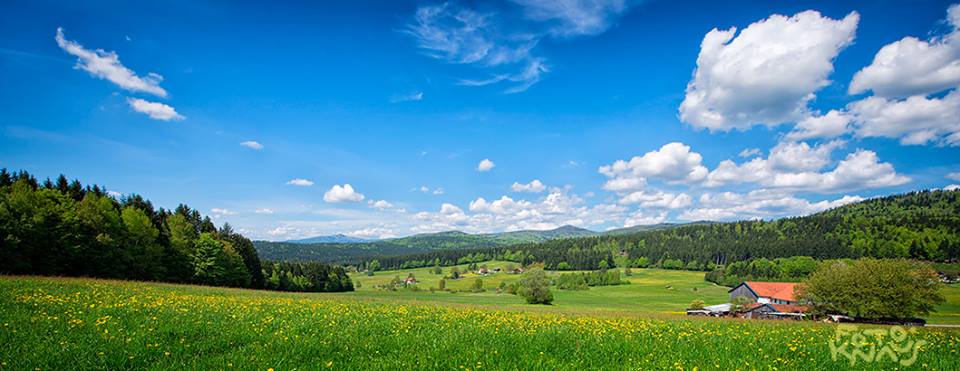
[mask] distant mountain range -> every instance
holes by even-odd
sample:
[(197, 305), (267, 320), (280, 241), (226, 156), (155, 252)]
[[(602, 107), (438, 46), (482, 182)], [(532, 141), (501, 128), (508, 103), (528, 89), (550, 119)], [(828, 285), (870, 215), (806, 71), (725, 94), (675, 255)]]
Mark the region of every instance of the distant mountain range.
[(578, 227), (567, 225), (551, 230), (527, 230), (482, 234), (471, 234), (460, 231), (449, 231), (420, 234), (399, 238), (379, 240), (365, 240), (354, 238), (340, 234), (331, 236), (320, 236), (303, 239), (279, 242), (263, 241), (253, 241), (261, 257), (268, 260), (313, 260), (329, 262), (336, 262), (358, 256), (365, 256), (375, 254), (387, 256), (392, 255), (401, 255), (435, 250), (487, 248), (526, 243), (534, 243), (557, 239), (596, 236), (612, 234), (627, 234), (642, 231), (674, 228), (685, 224), (664, 223), (656, 225), (624, 228), (601, 233)]
[(375, 241), (375, 240), (366, 239), (353, 237), (342, 234), (337, 234), (335, 235), (317, 236), (308, 238), (283, 241), (284, 243), (301, 244), (330, 243), (363, 243)]

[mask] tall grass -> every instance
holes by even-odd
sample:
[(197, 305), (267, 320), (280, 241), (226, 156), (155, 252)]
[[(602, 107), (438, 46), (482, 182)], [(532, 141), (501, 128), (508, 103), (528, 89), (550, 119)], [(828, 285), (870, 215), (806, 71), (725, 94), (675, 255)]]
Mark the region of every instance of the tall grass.
[[(95, 280), (6, 277), (0, 279), (0, 369), (174, 369), (369, 369), (666, 369), (833, 369), (850, 367), (848, 362), (832, 360), (829, 345), (835, 327), (821, 324), (718, 320), (657, 319), (578, 316), (543, 313), (526, 313), (428, 305), (416, 306), (358, 301), (337, 296), (334, 301), (321, 294), (306, 295), (263, 293), (255, 291)], [(924, 329), (911, 336), (926, 342), (915, 366), (937, 369), (957, 369), (960, 331)], [(858, 363), (855, 367), (891, 369), (900, 366), (890, 360), (885, 363)]]

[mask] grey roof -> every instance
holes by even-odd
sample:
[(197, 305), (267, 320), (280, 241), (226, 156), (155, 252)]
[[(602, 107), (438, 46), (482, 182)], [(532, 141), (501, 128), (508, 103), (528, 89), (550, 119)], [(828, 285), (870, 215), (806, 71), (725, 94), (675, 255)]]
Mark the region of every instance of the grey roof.
[(725, 304), (720, 304), (709, 306), (704, 307), (705, 310), (708, 310), (712, 312), (729, 312), (731, 308), (732, 305), (729, 303), (723, 303)]

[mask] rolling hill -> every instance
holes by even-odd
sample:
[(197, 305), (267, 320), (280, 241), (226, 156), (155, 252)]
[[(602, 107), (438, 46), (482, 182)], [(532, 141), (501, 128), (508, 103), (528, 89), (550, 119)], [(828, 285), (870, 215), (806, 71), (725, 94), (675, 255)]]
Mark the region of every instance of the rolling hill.
[(372, 242), (373, 240), (347, 236), (343, 234), (335, 234), (337, 235), (318, 236), (301, 239), (282, 241), (286, 243), (301, 244), (328, 243), (361, 243)]
[(590, 230), (567, 225), (551, 230), (526, 230), (485, 234), (471, 234), (459, 231), (450, 231), (421, 234), (400, 238), (363, 242), (304, 242), (304, 240), (279, 242), (263, 241), (253, 241), (261, 257), (268, 260), (342, 262), (358, 256), (379, 255), (392, 256), (439, 250), (472, 249), (492, 248), (524, 243), (536, 243), (556, 239), (593, 236), (600, 234)]

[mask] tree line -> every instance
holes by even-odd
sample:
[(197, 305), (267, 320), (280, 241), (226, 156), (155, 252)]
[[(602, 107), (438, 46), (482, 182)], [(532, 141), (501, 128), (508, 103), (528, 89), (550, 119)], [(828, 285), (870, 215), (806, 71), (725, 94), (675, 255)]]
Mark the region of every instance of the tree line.
[[(766, 221), (762, 220), (690, 225), (670, 229), (647, 231), (630, 234), (568, 238), (482, 249), (433, 251), (399, 256), (377, 256), (383, 267), (419, 266), (463, 264), (459, 260), (479, 256), (524, 263), (541, 262), (549, 269), (566, 269), (589, 270), (598, 269), (602, 260), (615, 267), (655, 266), (664, 268), (711, 271), (717, 266), (763, 258), (768, 260), (804, 256), (819, 260), (872, 257), (877, 258), (904, 258), (942, 262), (956, 262), (960, 257), (960, 191), (929, 190), (872, 199), (805, 216)], [(346, 259), (348, 264), (362, 265), (374, 257), (368, 255)]]
[[(62, 174), (54, 181), (47, 179), (42, 183), (25, 171), (12, 173), (0, 168), (0, 273), (11, 274), (94, 277), (201, 284), (206, 285), (298, 291), (350, 291), (353, 287), (344, 269), (316, 263), (291, 263), (263, 265), (252, 242), (232, 229), (226, 222), (219, 229), (209, 217), (183, 204), (173, 210), (157, 209), (147, 200), (136, 194), (117, 198), (110, 195), (104, 187), (93, 185), (84, 186), (77, 180), (70, 181)], [(285, 284), (267, 282), (275, 276), (283, 278)]]

